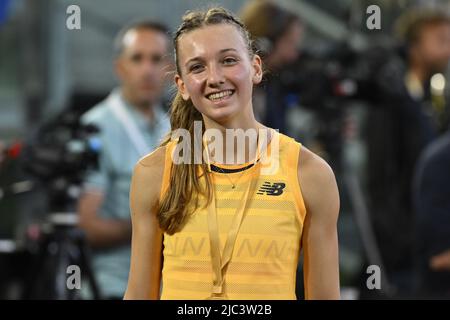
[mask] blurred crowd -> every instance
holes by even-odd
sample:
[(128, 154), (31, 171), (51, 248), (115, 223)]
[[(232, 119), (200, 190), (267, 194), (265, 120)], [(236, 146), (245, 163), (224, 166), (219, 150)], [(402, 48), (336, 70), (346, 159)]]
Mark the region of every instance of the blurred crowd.
[[(352, 163), (346, 160), (346, 146), (352, 138), (362, 141), (366, 155), (363, 169), (358, 175), (360, 192), (368, 214), (365, 218), (370, 230), (360, 228), (361, 224), (355, 223), (356, 232), (350, 235), (351, 241), (363, 243), (359, 266), (341, 286), (357, 288), (360, 298), (450, 298), (450, 112), (446, 79), (450, 52), (450, 15), (439, 9), (411, 8), (396, 19), (393, 45), (359, 51), (336, 46), (330, 54), (320, 56), (307, 48), (304, 40), (309, 31), (307, 22), (299, 15), (271, 1), (251, 0), (240, 10), (240, 17), (248, 29), (265, 66), (265, 80), (254, 90), (254, 109), (257, 120), (294, 138), (325, 158), (336, 172), (344, 210), (355, 216), (355, 193), (344, 181)], [(128, 194), (133, 167), (139, 158), (153, 150), (171, 127), (167, 113), (171, 102), (165, 93), (171, 84), (173, 67), (170, 28), (156, 21), (139, 21), (123, 26), (112, 45), (118, 85), (101, 101), (82, 111), (63, 111), (54, 123), (39, 128), (33, 137), (24, 142), (21, 158), (12, 144), (0, 141), (0, 216), (12, 209), (11, 200), (24, 189), (15, 182), (29, 180), (44, 191), (48, 211), (57, 212), (44, 227), (25, 227), (22, 247), (0, 253), (0, 268), (9, 271), (0, 273), (0, 298), (68, 298), (61, 291), (56, 275), (61, 271), (58, 261), (80, 261), (93, 275), (87, 279), (94, 284), (84, 286), (77, 298), (121, 299), (126, 289), (130, 259), (131, 229)], [(387, 286), (375, 292), (366, 287), (366, 267), (378, 263)], [(14, 270), (14, 264), (29, 261), (46, 276), (21, 269)], [(355, 120), (351, 112), (356, 103), (365, 113), (364, 121)], [(298, 298), (303, 296), (300, 264), (298, 276)], [(76, 219), (60, 212), (74, 211)], [(372, 244), (368, 239), (367, 231), (374, 235)], [(28, 252), (23, 255), (13, 254), (22, 250)], [(85, 149), (80, 149), (80, 142), (85, 142)], [(62, 130), (65, 122), (70, 129)], [(358, 137), (353, 134), (358, 127)]]

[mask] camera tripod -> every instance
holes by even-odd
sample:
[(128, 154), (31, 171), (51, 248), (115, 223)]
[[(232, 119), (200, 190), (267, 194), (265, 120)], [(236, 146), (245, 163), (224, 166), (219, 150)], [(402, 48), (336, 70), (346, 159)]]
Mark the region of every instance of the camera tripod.
[[(74, 287), (69, 278), (73, 275), (75, 281), (81, 283), (81, 278), (87, 280), (90, 286), (92, 293), (94, 299), (100, 299), (99, 291), (92, 270), (90, 263), (90, 253), (88, 249), (83, 231), (77, 228), (78, 218), (77, 213), (65, 212), (53, 213), (49, 216), (49, 225), (51, 229), (44, 237), (39, 247), (39, 252), (30, 274), (30, 278), (24, 293), (24, 299), (78, 300), (82, 298), (79, 285)], [(79, 276), (80, 279), (76, 279), (78, 270), (80, 271)], [(74, 266), (79, 268), (68, 268)], [(75, 273), (71, 272), (75, 269)]]

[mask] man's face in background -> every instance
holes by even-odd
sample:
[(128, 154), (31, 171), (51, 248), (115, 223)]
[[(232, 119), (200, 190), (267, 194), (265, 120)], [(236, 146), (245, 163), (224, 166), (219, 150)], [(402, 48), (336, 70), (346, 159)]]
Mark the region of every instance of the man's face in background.
[(157, 30), (141, 29), (132, 29), (126, 33), (123, 39), (123, 49), (116, 61), (116, 72), (121, 82), (126, 97), (132, 101), (129, 102), (139, 105), (153, 104), (159, 100), (162, 94), (165, 82), (169, 64), (168, 54), (169, 44), (167, 36), (163, 33)]
[(416, 54), (422, 61), (427, 68), (430, 74), (445, 72), (450, 58), (450, 24), (446, 23), (437, 23), (424, 26), (417, 42), (414, 47)]

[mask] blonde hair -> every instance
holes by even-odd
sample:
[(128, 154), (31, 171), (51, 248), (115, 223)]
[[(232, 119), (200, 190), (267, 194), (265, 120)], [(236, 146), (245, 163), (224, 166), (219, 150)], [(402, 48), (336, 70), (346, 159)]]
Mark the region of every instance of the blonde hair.
[[(203, 163), (199, 164), (194, 164), (194, 121), (202, 121), (202, 129), (204, 126), (202, 115), (194, 106), (191, 100), (184, 100), (178, 91), (172, 102), (170, 109), (170, 115), (171, 131), (182, 128), (189, 131), (191, 138), (191, 142), (189, 150), (190, 164), (183, 163), (172, 166), (168, 191), (161, 200), (157, 214), (160, 226), (163, 231), (169, 234), (173, 234), (181, 230), (192, 214), (198, 207), (199, 194), (207, 196), (207, 205), (212, 199), (212, 183), (209, 175), (205, 174), (207, 171), (207, 164)], [(220, 7), (216, 7), (203, 11), (189, 11), (183, 16), (181, 24), (175, 34), (173, 42), (175, 53), (175, 61), (178, 74), (181, 74), (178, 58), (178, 40), (182, 35), (205, 26), (225, 23), (233, 25), (238, 29), (247, 45), (250, 56), (253, 56), (252, 43), (248, 32), (244, 25), (231, 13), (225, 9)], [(197, 176), (197, 169), (199, 165), (206, 180), (206, 185), (204, 189), (200, 183), (200, 179), (202, 175)], [(171, 132), (164, 137), (160, 146), (167, 145), (171, 140)], [(196, 204), (191, 211), (188, 210), (190, 202)]]

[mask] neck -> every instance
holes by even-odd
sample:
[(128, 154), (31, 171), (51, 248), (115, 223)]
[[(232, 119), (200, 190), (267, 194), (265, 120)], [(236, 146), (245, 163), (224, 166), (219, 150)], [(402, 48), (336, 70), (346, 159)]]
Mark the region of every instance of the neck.
[[(222, 157), (218, 154), (219, 150), (209, 148), (210, 161), (219, 164), (229, 164), (234, 165), (246, 163), (255, 160), (257, 153), (257, 148), (259, 137), (259, 129), (266, 129), (268, 128), (256, 121), (253, 115), (246, 118), (233, 119), (224, 123), (219, 123), (207, 117), (203, 116), (205, 126), (205, 130), (212, 129), (216, 129), (221, 132), (223, 146), (222, 151)], [(256, 137), (256, 139), (248, 139), (245, 134), (250, 128), (250, 132), (254, 132), (255, 134), (248, 135), (248, 137)], [(242, 137), (240, 134), (236, 129), (242, 129)], [(231, 132), (227, 133), (227, 129), (231, 129)], [(269, 136), (267, 138), (267, 142), (271, 140)]]
[(154, 103), (153, 103), (149, 100), (140, 100), (134, 97), (126, 88), (122, 88), (121, 92), (122, 94), (123, 99), (132, 107), (138, 111), (143, 114), (143, 115), (148, 121), (152, 122), (154, 119)]

